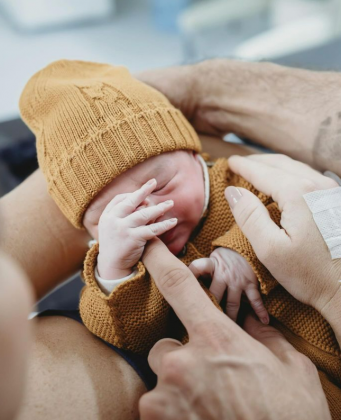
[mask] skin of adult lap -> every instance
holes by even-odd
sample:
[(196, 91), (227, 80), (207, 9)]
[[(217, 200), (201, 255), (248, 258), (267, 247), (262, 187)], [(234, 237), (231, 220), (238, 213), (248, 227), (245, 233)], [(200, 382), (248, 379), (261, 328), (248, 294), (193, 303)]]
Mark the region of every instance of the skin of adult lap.
[(27, 363), (33, 324), (28, 322), (28, 316), (33, 304), (33, 291), (28, 280), (16, 263), (0, 251), (0, 282), (1, 286), (0, 301), (0, 375), (1, 379), (0, 386), (0, 418), (4, 420), (9, 420), (16, 417), (25, 388), (25, 383)]
[(189, 343), (184, 345), (174, 340), (167, 339), (159, 341), (150, 352), (149, 361), (152, 368), (158, 376), (158, 382), (155, 389), (141, 398), (140, 403), (141, 419), (155, 420), (186, 419), (203, 419), (207, 420), (224, 419), (274, 419), (278, 420), (291, 419), (330, 419), (327, 403), (321, 387), (316, 368), (305, 356), (297, 352), (278, 331), (271, 327), (263, 325), (251, 316), (246, 318), (244, 331), (225, 315), (216, 309), (187, 267), (172, 255), (158, 239), (147, 245), (143, 260), (161, 292), (173, 308), (189, 333)]
[(259, 259), (286, 290), (298, 300), (315, 308), (326, 318), (332, 327), (340, 344), (341, 342), (341, 330), (340, 326), (341, 306), (341, 263), (340, 259), (332, 260), (329, 250), (313, 219), (310, 211), (303, 197), (305, 193), (337, 187), (337, 182), (325, 176), (306, 165), (283, 155), (253, 155), (246, 157), (233, 156), (229, 159), (230, 169), (250, 182), (259, 190), (272, 198), (278, 205), (281, 212), (281, 226), (279, 227), (272, 221), (265, 207), (251, 192), (229, 186), (226, 191), (226, 195), (237, 223), (253, 247)]

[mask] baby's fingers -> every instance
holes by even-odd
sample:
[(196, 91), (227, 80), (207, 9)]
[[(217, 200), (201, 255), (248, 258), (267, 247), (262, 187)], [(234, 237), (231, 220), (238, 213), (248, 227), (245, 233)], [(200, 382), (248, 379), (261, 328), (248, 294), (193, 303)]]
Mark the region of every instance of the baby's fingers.
[(226, 310), (226, 314), (234, 321), (236, 321), (240, 307), (240, 303), (241, 299), (242, 289), (238, 288), (233, 288), (229, 287), (228, 290), (227, 299)]
[(175, 218), (171, 218), (173, 219), (168, 219), (163, 221), (151, 224), (146, 226), (142, 226), (135, 229), (134, 229), (136, 236), (137, 234), (138, 239), (147, 241), (157, 236), (159, 236), (176, 226), (178, 220)]
[(125, 200), (128, 194), (120, 194), (118, 195), (117, 195), (108, 203), (103, 212), (103, 213), (107, 213), (111, 211), (112, 208), (120, 203)]
[(214, 276), (209, 290), (215, 297), (219, 304), (224, 294), (227, 289), (227, 285), (226, 282), (219, 280), (217, 280)]
[(203, 258), (195, 260), (189, 265), (189, 268), (192, 272), (197, 279), (201, 276), (208, 276), (213, 277), (214, 273), (215, 267), (214, 261), (210, 258)]
[(227, 287), (225, 282), (220, 280), (214, 275), (216, 267), (215, 261), (211, 258), (202, 258), (194, 261), (188, 266), (197, 279), (201, 276), (209, 276), (213, 279), (209, 290), (215, 297), (219, 304)]
[(172, 200), (169, 200), (158, 204), (154, 206), (142, 208), (140, 210), (136, 211), (125, 219), (129, 224), (130, 227), (137, 227), (143, 225), (145, 225), (150, 222), (156, 219), (164, 214), (173, 207), (174, 203)]
[(260, 292), (255, 284), (250, 284), (245, 291), (245, 293), (253, 309), (260, 320), (263, 324), (269, 324), (269, 316), (267, 311), (264, 306)]
[(142, 187), (135, 191), (126, 195), (125, 199), (115, 206), (114, 210), (116, 216), (122, 218), (127, 216), (134, 212), (139, 205), (152, 193), (156, 186), (156, 180), (152, 179), (143, 185)]

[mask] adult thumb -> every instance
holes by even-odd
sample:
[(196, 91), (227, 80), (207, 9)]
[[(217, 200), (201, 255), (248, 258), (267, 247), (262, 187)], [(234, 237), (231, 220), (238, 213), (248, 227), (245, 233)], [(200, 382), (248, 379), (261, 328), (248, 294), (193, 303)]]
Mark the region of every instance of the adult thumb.
[(243, 188), (227, 187), (225, 191), (225, 195), (237, 224), (249, 241), (258, 257), (261, 261), (261, 256), (264, 252), (264, 246), (268, 243), (270, 238), (273, 240), (279, 237), (280, 233), (280, 229), (273, 221), (270, 216), (268, 211), (261, 201), (251, 192)]
[(286, 339), (280, 332), (273, 327), (269, 325), (264, 325), (252, 315), (248, 314), (245, 319), (244, 323), (243, 328), (249, 335), (264, 345), (275, 354), (278, 358), (282, 359), (289, 351), (296, 352), (294, 348)]
[(178, 341), (174, 339), (169, 338), (165, 338), (158, 341), (153, 347), (150, 351), (148, 358), (148, 362), (151, 368), (156, 375), (158, 375), (160, 371), (160, 367), (163, 357), (173, 351), (176, 351), (184, 346)]

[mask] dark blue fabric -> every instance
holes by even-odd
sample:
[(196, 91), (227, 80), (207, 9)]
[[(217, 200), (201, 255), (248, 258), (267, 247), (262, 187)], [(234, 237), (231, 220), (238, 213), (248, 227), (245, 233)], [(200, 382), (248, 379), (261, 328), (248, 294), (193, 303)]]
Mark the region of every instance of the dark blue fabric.
[[(105, 344), (121, 356), (136, 372), (142, 380), (146, 386), (148, 390), (152, 389), (156, 386), (156, 382), (157, 378), (149, 366), (147, 358), (141, 356), (125, 350), (120, 349), (109, 343), (103, 340), (100, 340)], [(84, 325), (81, 318), (78, 310), (46, 310), (38, 314), (39, 317), (48, 316), (64, 316), (75, 320)]]

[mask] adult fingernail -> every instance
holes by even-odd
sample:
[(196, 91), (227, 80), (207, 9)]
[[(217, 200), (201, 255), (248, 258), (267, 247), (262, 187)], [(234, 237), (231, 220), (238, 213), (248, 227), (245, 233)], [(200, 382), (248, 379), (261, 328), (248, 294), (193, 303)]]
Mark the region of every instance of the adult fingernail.
[(225, 191), (225, 195), (231, 208), (232, 209), (233, 209), (236, 203), (241, 199), (242, 195), (241, 191), (237, 188), (232, 186), (233, 187), (227, 187)]
[(148, 181), (147, 184), (148, 185), (152, 185), (157, 181), (154, 179), (152, 179)]
[(170, 205), (174, 203), (173, 200), (168, 200), (163, 203), (166, 205)]

